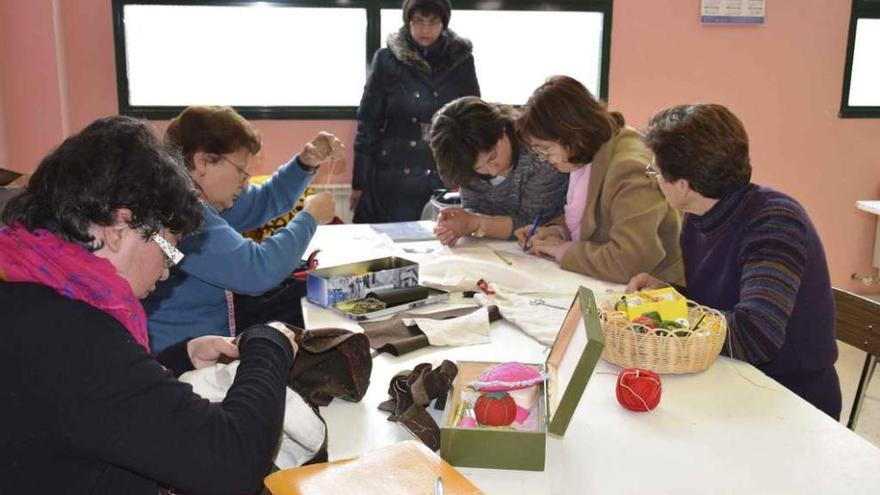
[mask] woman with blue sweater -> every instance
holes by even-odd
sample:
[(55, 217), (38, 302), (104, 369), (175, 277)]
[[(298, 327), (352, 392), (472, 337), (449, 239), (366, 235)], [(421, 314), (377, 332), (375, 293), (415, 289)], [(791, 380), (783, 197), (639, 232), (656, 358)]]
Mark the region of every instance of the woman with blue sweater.
[[(645, 173), (657, 179), (660, 188), (671, 205), (686, 212), (681, 241), (687, 287), (682, 289), (689, 299), (725, 312), (729, 330), (723, 353), (748, 362), (833, 418), (840, 418), (841, 393), (834, 365), (838, 354), (834, 331), (835, 309), (826, 258), (820, 238), (805, 210), (796, 200), (780, 192), (750, 183), (751, 171), (747, 135), (741, 121), (725, 107), (718, 105), (682, 105), (663, 110), (651, 119), (645, 141), (656, 157)], [(657, 288), (667, 285), (643, 273), (630, 280), (628, 291)]]
[(143, 304), (148, 314), (150, 338), (153, 348), (158, 351), (186, 338), (204, 335), (231, 335), (235, 333), (232, 293), (259, 295), (279, 285), (298, 265), (318, 225), (328, 223), (334, 216), (335, 205), (331, 194), (323, 193), (307, 197), (302, 211), (284, 227), (258, 244), (240, 234), (291, 210), (313, 178), (320, 164), (341, 156), (342, 143), (332, 135), (323, 132), (306, 145), (301, 153), (279, 168), (269, 180), (260, 186), (248, 185), (248, 167), (261, 147), (260, 135), (246, 120), (229, 107), (195, 106), (185, 110), (170, 123), (165, 135), (166, 144), (180, 149), (191, 177), (200, 193), (206, 219), (199, 232), (181, 242), (180, 248), (186, 255), (183, 261)]

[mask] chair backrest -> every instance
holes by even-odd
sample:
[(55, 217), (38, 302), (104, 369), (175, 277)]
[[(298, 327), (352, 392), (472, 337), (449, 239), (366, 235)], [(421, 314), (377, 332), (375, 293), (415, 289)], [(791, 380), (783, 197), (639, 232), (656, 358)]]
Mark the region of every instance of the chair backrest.
[(880, 302), (839, 289), (833, 288), (836, 310), (836, 335), (837, 339), (854, 346), (875, 356), (880, 356)]

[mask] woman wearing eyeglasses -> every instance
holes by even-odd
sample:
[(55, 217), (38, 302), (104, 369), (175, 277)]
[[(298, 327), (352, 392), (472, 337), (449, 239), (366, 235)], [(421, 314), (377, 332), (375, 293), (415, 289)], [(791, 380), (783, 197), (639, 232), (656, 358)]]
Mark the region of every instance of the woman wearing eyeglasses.
[[(187, 493), (254, 493), (270, 466), (281, 430), (287, 375), (297, 348), (291, 335), (267, 326), (254, 326), (243, 334), (236, 347), (228, 338), (210, 336), (192, 339), (152, 356), (144, 312), (139, 302), (181, 257), (173, 244), (196, 229), (204, 214), (193, 186), (178, 158), (167, 152), (144, 123), (124, 116), (97, 120), (48, 154), (38, 166), (26, 190), (8, 203), (2, 215), (7, 227), (0, 230), (0, 380), (4, 421), (0, 422), (0, 493), (116, 493), (156, 495), (160, 486), (176, 487)], [(210, 404), (174, 377), (184, 372), (214, 364), (221, 355), (241, 359), (235, 382), (223, 403)]]
[[(727, 108), (716, 103), (672, 106), (651, 117), (645, 139), (656, 158), (651, 170), (669, 204), (686, 213), (681, 238), (688, 287), (681, 289), (689, 298), (723, 312), (728, 326), (728, 338), (721, 353), (750, 363), (837, 421), (841, 411), (840, 383), (834, 364), (839, 355), (835, 335), (835, 302), (822, 240), (802, 204), (786, 194), (753, 183), (748, 134), (741, 120)], [(643, 272), (629, 281), (629, 290), (657, 289), (668, 284)]]
[(387, 38), (387, 47), (376, 51), (357, 115), (358, 130), (354, 146), (354, 168), (351, 205), (356, 223), (376, 223), (418, 220), (424, 207), (434, 190), (444, 186), (438, 175), (428, 143), (432, 115), (444, 104), (461, 96), (480, 96), (470, 41), (459, 36), (448, 28), (451, 12), (449, 0), (404, 0), (403, 5), (404, 26)]
[(186, 109), (171, 122), (165, 133), (166, 145), (180, 149), (187, 169), (199, 193), (205, 216), (205, 223), (197, 233), (181, 243), (180, 249), (187, 256), (183, 261), (144, 303), (149, 319), (150, 338), (155, 349), (160, 350), (185, 338), (203, 335), (235, 335), (235, 326), (232, 293), (257, 296), (277, 287), (298, 265), (318, 225), (328, 223), (334, 217), (335, 205), (331, 194), (321, 193), (307, 197), (302, 210), (286, 225), (258, 244), (240, 234), (257, 227), (290, 211), (314, 177), (319, 164), (341, 157), (342, 145), (335, 136), (322, 132), (304, 147), (301, 152), (279, 168), (268, 181), (259, 186), (249, 185), (249, 166), (262, 146), (259, 134), (246, 120), (229, 107), (195, 106)]
[(441, 210), (434, 234), (444, 245), (454, 245), (460, 238), (468, 236), (510, 239), (516, 229), (531, 224), (536, 216), (552, 219), (562, 214), (568, 177), (534, 156), (521, 142), (515, 130), (516, 111), (510, 106), (488, 103), (477, 97), (462, 97), (447, 104), (436, 113), (432, 121), (431, 146), (441, 178), (449, 187), (461, 187), (462, 208), (451, 207)]
[[(580, 82), (566, 76), (553, 76), (537, 89), (529, 99), (518, 122), (519, 133), (531, 146), (534, 152), (554, 165), (559, 172), (570, 174), (564, 215), (553, 220), (550, 225), (539, 228), (528, 244), (529, 252), (554, 258), (563, 269), (577, 272), (606, 281), (625, 283), (635, 274), (646, 271), (663, 280), (683, 283), (683, 268), (678, 240), (681, 223), (680, 215), (667, 204), (655, 181), (645, 176), (645, 169), (653, 157), (638, 132), (625, 126), (622, 114), (607, 111)], [(529, 227), (523, 227), (515, 233), (520, 245), (526, 245)]]

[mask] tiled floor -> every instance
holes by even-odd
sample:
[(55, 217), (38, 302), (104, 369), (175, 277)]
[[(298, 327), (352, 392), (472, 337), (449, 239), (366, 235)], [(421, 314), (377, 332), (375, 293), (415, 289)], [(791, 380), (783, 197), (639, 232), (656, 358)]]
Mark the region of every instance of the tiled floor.
[[(838, 341), (839, 357), (836, 366), (841, 383), (843, 402), (843, 408), (840, 421), (845, 425), (848, 420), (866, 353), (854, 347)], [(875, 369), (874, 375), (870, 383), (857, 423), (856, 432), (880, 448), (880, 364)]]

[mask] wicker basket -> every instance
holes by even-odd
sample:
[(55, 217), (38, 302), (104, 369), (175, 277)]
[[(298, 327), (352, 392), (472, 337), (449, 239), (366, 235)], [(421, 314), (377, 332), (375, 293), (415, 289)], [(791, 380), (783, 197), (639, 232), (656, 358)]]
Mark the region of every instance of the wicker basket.
[(670, 373), (675, 374), (699, 372), (708, 368), (720, 353), (727, 333), (727, 324), (723, 315), (716, 310), (688, 301), (689, 322), (696, 322), (696, 326), (676, 331), (672, 334), (660, 329), (651, 329), (640, 324), (631, 322), (623, 312), (613, 310), (618, 298), (610, 298), (602, 304), (601, 319), (605, 345), (602, 358), (621, 367), (637, 367), (646, 368), (658, 373)]

